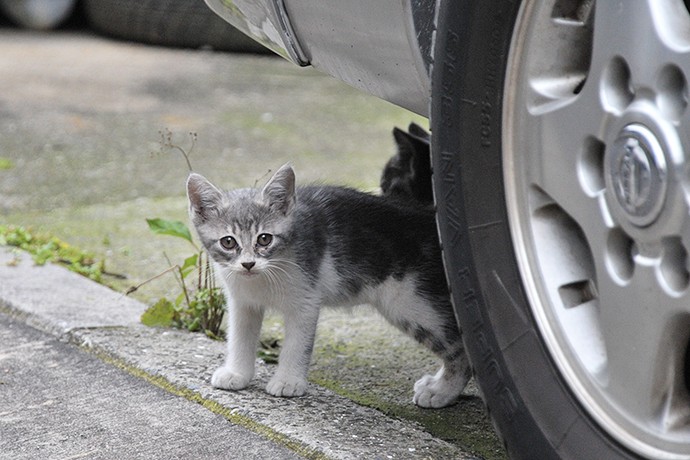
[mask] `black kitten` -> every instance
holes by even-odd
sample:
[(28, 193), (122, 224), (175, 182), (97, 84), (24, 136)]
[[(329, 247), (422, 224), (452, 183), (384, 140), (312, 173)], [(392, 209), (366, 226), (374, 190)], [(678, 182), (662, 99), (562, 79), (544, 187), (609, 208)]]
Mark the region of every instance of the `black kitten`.
[(392, 130), (397, 147), (397, 154), (390, 158), (383, 170), (380, 183), (383, 196), (408, 201), (411, 197), (419, 204), (428, 205), (433, 204), (433, 194), (431, 178), (430, 147), (430, 136), (428, 132), (415, 123), (411, 123), (408, 128), (408, 133), (396, 127)]

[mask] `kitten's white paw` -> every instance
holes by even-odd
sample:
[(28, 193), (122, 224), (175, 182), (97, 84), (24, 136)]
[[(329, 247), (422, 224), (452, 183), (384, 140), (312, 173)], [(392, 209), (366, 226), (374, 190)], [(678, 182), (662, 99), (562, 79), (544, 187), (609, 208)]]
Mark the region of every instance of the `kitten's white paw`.
[(439, 408), (447, 406), (453, 403), (461, 393), (467, 382), (463, 379), (454, 378), (449, 380), (442, 377), (442, 372), (438, 372), (435, 376), (425, 375), (415, 383), (414, 388), (415, 393), (413, 397), (414, 404), (424, 408)]
[(304, 395), (307, 387), (307, 383), (305, 379), (296, 377), (287, 377), (275, 375), (269, 382), (267, 385), (266, 390), (270, 395), (281, 397), (296, 397)]
[(241, 375), (229, 367), (221, 367), (216, 370), (212, 376), (211, 381), (212, 386), (216, 388), (228, 390), (240, 390), (246, 387), (251, 379), (251, 377)]

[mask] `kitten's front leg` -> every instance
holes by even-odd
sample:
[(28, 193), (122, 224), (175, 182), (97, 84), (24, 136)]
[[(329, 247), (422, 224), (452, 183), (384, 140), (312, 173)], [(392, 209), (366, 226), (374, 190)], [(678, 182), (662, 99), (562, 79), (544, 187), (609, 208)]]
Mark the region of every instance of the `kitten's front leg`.
[(260, 331), (264, 313), (263, 309), (229, 304), (226, 313), (228, 317), (226, 333), (227, 341), (227, 353), (224, 364), (215, 371), (211, 379), (211, 384), (217, 388), (229, 390), (239, 390), (245, 388), (254, 376), (256, 355)]
[(298, 311), (286, 311), (285, 316), (285, 340), (280, 354), (278, 368), (266, 387), (268, 393), (275, 396), (290, 397), (302, 396), (306, 392), (307, 384), (307, 374), (311, 358), (319, 313), (318, 306), (301, 307)]

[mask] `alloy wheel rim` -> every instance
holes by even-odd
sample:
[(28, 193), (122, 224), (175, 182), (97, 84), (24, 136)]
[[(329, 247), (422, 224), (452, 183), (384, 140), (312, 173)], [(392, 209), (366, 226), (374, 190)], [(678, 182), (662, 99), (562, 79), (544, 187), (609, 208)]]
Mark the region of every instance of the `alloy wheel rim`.
[(517, 23), (507, 69), (503, 114), (504, 164), (507, 208), (518, 264), (533, 314), (549, 352), (569, 388), (596, 423), (630, 450), (651, 458), (690, 459), (690, 405), (688, 351), (690, 335), (690, 168), (685, 146), (690, 153), (690, 114), (687, 106), (690, 71), (690, 15), (681, 0), (573, 1), (524, 1)]

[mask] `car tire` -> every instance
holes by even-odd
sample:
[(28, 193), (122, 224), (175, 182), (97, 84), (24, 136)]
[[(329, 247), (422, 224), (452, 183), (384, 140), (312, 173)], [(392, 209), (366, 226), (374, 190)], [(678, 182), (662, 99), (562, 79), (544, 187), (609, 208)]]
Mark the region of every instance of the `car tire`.
[[(511, 459), (565, 459), (690, 458), (688, 342), (690, 337), (688, 172), (685, 152), (689, 66), (669, 49), (679, 36), (687, 40), (688, 15), (681, 2), (634, 1), (442, 0), (439, 6), (434, 55), (431, 110), (433, 181), (445, 264), (455, 311), (482, 396)], [(622, 177), (627, 164), (628, 171), (643, 170), (644, 187)], [(658, 29), (660, 34), (635, 41), (635, 32)]]
[(209, 47), (215, 50), (254, 53), (268, 53), (267, 49), (220, 18), (201, 0), (84, 0), (84, 7), (90, 25), (100, 33), (117, 38), (156, 45), (176, 47), (194, 48)]
[(76, 0), (25, 0), (21, 1), (13, 0), (0, 0), (0, 12), (4, 13), (13, 22), (18, 25), (25, 28), (37, 30), (48, 30), (56, 28), (65, 23), (72, 15), (75, 8)]

